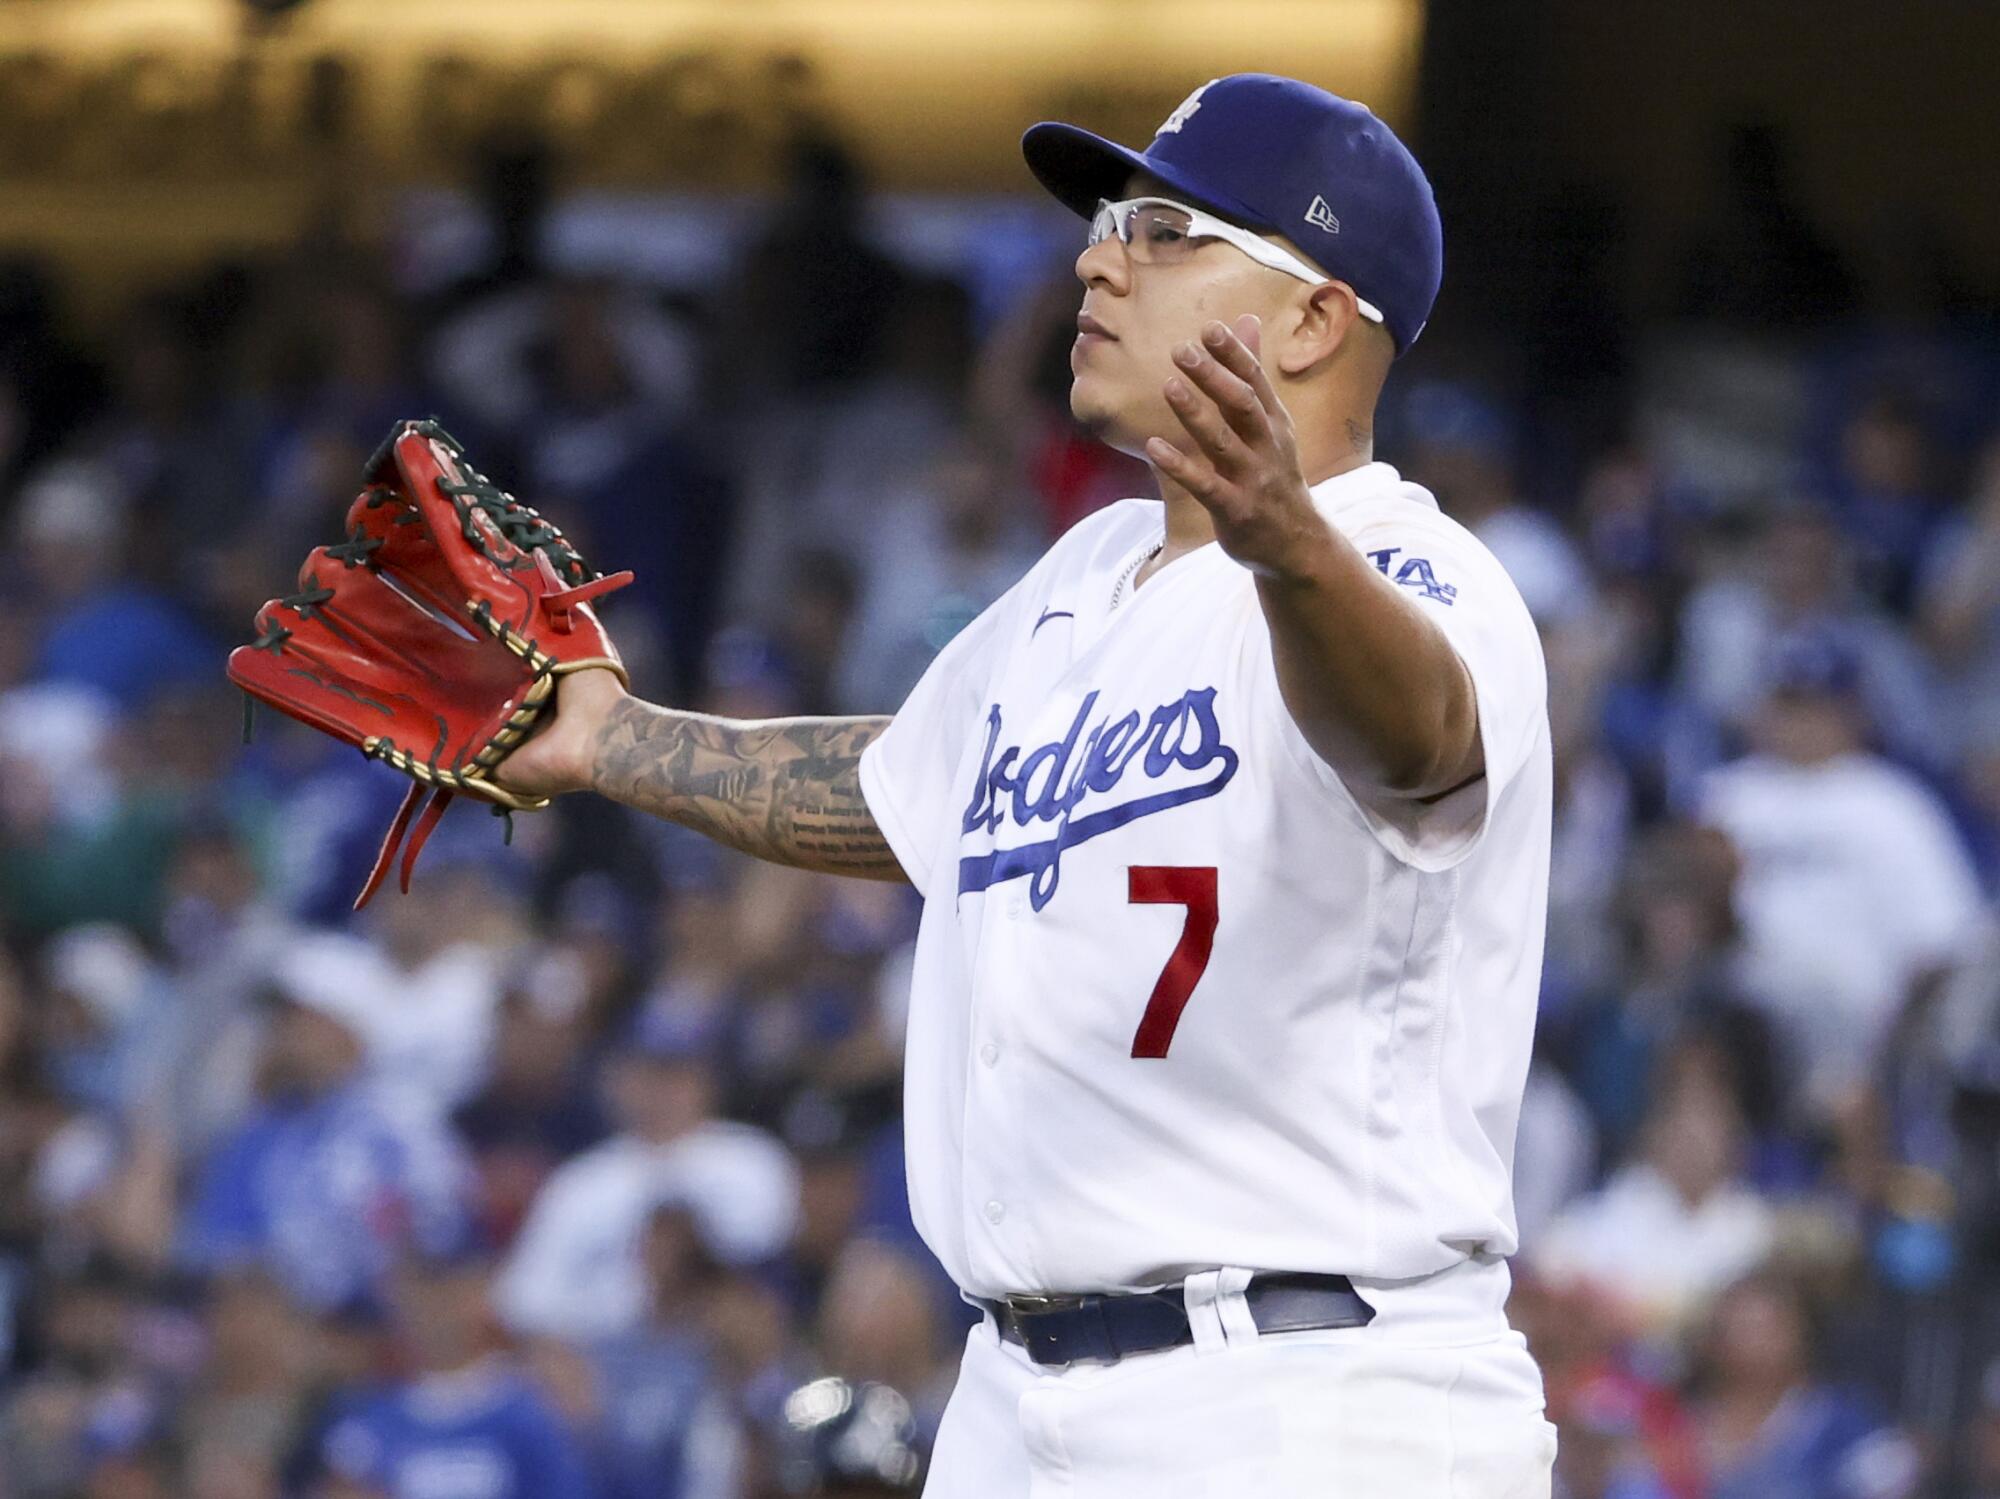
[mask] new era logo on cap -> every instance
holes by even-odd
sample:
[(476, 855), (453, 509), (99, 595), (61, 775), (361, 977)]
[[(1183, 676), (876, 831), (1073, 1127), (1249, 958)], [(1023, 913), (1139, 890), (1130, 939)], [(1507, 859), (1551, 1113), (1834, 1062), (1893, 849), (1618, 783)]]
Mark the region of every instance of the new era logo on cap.
[(1340, 230), (1340, 223), (1323, 197), (1316, 194), (1313, 198), (1304, 215), (1305, 221), (1329, 233), (1338, 234)]

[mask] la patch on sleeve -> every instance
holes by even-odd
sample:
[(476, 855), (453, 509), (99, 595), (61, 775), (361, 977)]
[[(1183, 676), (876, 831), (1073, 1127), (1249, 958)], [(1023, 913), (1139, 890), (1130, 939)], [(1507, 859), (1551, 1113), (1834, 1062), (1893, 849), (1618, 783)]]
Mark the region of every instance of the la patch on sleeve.
[(1400, 558), (1403, 548), (1392, 547), (1371, 551), (1367, 554), (1384, 576), (1399, 585), (1413, 589), (1424, 597), (1449, 606), (1454, 603), (1458, 591), (1456, 585), (1439, 581), (1429, 559), (1413, 556)]

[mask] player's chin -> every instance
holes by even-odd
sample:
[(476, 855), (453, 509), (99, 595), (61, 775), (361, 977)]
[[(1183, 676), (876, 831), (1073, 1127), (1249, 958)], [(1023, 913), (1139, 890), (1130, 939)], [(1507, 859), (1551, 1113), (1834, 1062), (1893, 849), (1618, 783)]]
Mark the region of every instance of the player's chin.
[(1080, 426), (1094, 438), (1120, 451), (1134, 454), (1143, 448), (1146, 434), (1138, 430), (1132, 419), (1133, 401), (1120, 398), (1120, 393), (1108, 382), (1080, 373), (1071, 385), (1070, 400), (1072, 416)]

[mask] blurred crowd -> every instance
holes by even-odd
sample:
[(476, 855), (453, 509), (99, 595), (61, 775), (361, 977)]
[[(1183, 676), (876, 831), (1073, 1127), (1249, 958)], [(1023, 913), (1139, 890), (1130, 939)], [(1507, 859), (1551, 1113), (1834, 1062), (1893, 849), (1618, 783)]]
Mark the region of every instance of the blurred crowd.
[[(898, 1087), (915, 894), (764, 866), (587, 797), (502, 828), (464, 804), (444, 820), (410, 893), (348, 911), (404, 782), (328, 739), (261, 714), (249, 739), (221, 661), (314, 542), (333, 540), (365, 459), (398, 417), (437, 414), (488, 473), (557, 517), (595, 564), (640, 575), (604, 612), (645, 695), (733, 716), (891, 711), (934, 653), (1073, 520), (1148, 479), (1070, 425), (1064, 394), (1077, 291), (1061, 256), (976, 285), (900, 256), (840, 153), (812, 145), (700, 295), (551, 263), (540, 231), (549, 193), (530, 156), (495, 164), (478, 253), (442, 278), (334, 234), (164, 285), (86, 340), (46, 266), (0, 266), (0, 517), (20, 565), (0, 602), (0, 1494), (7, 1499), (731, 1499), (912, 1490), (971, 1316), (914, 1237), (903, 1195)], [(1526, 373), (1457, 354), (1448, 310), (1393, 382), (1376, 447), (1501, 555), (1542, 627), (1550, 661), (1558, 794), (1546, 985), (1516, 1161), (1522, 1240), (1513, 1313), (1547, 1371), (1563, 1499), (1882, 1499), (2000, 1496), (2000, 1092), (2000, 355), (1976, 327), (1759, 320), (1770, 301), (1623, 331), (1582, 318), (1584, 349), (1543, 331)], [(1706, 286), (1734, 288), (1798, 246), (1719, 244), (1698, 261)]]

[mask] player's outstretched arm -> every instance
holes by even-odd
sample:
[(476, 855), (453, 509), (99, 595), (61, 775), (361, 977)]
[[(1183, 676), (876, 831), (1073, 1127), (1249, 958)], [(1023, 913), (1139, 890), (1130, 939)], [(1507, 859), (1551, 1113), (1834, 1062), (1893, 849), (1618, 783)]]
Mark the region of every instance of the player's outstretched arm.
[(746, 722), (666, 710), (628, 696), (619, 700), (598, 736), (593, 789), (626, 804), (681, 823), (730, 846), (772, 861), (826, 872), (899, 880), (904, 875), (863, 799), (859, 779), (860, 753), (886, 728), (889, 718), (807, 718)]
[(777, 863), (818, 871), (885, 880), (906, 878), (866, 804), (858, 780), (861, 753), (890, 723), (887, 717), (738, 721), (662, 708), (625, 693), (607, 671), (585, 671), (563, 680), (554, 725), (505, 761), (498, 778), (512, 788), (548, 795), (587, 788), (642, 811), (686, 825), (728, 846)]

